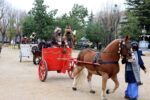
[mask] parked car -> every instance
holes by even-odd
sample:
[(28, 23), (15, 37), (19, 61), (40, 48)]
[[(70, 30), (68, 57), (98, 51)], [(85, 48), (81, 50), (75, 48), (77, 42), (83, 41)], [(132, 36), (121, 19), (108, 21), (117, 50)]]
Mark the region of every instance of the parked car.
[(149, 43), (150, 42), (146, 41), (142, 40), (144, 41), (139, 41), (139, 48), (142, 49), (148, 49)]
[(92, 43), (93, 42), (91, 42), (87, 39), (81, 39), (75, 46), (76, 49), (82, 49), (91, 47)]

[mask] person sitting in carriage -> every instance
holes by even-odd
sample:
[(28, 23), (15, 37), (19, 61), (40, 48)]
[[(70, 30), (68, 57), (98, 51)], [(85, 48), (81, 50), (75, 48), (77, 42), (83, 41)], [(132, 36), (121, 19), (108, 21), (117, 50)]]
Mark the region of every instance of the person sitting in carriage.
[(35, 37), (36, 39), (36, 34), (37, 33), (33, 32), (30, 37), (30, 38), (32, 42), (33, 43), (37, 42), (36, 41)]
[(27, 36), (24, 35), (22, 39), (21, 40), (22, 45), (23, 44), (27, 44), (29, 41), (27, 37)]
[(63, 37), (66, 47), (71, 48), (73, 48), (74, 42), (74, 36), (72, 31), (71, 26), (66, 26), (65, 32)]
[(56, 27), (52, 36), (52, 40), (51, 44), (52, 42), (52, 47), (61, 47), (62, 43), (62, 29), (60, 27)]

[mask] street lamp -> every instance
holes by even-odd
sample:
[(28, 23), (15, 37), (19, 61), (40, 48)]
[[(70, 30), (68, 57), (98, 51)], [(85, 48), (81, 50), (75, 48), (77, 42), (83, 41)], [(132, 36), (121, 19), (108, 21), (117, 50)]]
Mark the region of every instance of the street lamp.
[(144, 49), (148, 49), (148, 45), (149, 45), (148, 41), (145, 41), (145, 38), (146, 34), (145, 36), (146, 32), (145, 25), (143, 29), (142, 30), (142, 35), (143, 33), (142, 37), (143, 35), (143, 40), (141, 41), (139, 41), (139, 48)]
[(144, 24), (144, 29), (142, 29), (143, 39), (143, 41), (145, 41), (145, 37), (146, 31), (145, 26)]
[(114, 29), (115, 33), (115, 40), (117, 37), (117, 25), (118, 15), (117, 17), (118, 9), (118, 5), (116, 4), (114, 6), (114, 11), (113, 9), (114, 13), (115, 20), (114, 18), (115, 24), (115, 31)]

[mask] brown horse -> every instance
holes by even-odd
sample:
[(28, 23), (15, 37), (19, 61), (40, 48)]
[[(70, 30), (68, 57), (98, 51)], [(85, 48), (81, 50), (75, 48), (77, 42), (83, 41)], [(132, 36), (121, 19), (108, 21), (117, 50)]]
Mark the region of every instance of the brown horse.
[[(103, 51), (104, 52), (97, 52), (93, 50), (87, 49), (82, 50), (78, 55), (77, 60), (77, 64), (76, 62), (77, 67), (75, 67), (74, 74), (74, 80), (72, 89), (75, 90), (77, 90), (76, 85), (77, 87), (77, 79), (83, 74), (79, 73), (84, 71), (82, 71), (85, 67), (88, 71), (88, 75), (87, 78), (89, 85), (91, 94), (96, 92), (92, 89), (91, 81), (92, 77), (92, 74), (94, 74), (102, 76), (102, 87), (101, 100), (107, 100), (106, 97), (106, 93), (111, 93), (115, 92), (115, 91), (119, 86), (118, 77), (117, 79), (117, 74), (119, 71), (119, 64), (118, 62), (121, 56), (126, 57), (127, 57), (131, 48), (131, 44), (127, 36), (125, 39), (117, 39), (111, 42)], [(111, 78), (115, 84), (115, 86), (113, 90), (107, 90), (106, 92), (106, 85), (107, 81), (110, 77)]]

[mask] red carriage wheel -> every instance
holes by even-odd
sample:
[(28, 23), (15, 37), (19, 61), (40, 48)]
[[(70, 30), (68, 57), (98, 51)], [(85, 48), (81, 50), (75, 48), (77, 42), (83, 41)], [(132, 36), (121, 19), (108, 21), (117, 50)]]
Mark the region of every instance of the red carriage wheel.
[(74, 61), (71, 60), (69, 65), (68, 74), (71, 79), (75, 78), (73, 76), (74, 65), (75, 65)]
[(39, 79), (43, 82), (46, 80), (48, 71), (48, 67), (47, 64), (45, 60), (41, 60), (39, 64), (38, 72), (39, 76)]

